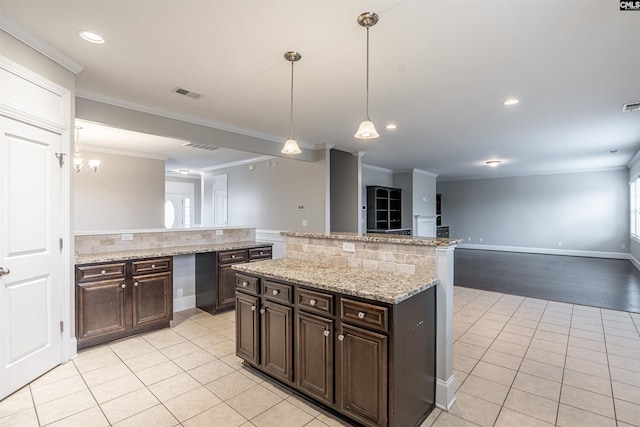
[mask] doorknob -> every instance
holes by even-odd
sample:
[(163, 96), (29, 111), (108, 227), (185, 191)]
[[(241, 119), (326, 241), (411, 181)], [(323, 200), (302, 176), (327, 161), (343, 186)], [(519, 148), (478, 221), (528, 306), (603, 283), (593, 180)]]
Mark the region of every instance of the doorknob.
[(2, 276), (10, 274), (10, 270), (2, 267), (0, 267), (0, 276)]

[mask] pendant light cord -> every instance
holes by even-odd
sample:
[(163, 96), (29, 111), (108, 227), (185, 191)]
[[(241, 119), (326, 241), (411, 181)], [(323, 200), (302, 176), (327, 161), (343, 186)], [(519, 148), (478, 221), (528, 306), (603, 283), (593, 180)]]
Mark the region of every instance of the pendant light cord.
[(367, 34), (367, 39), (366, 60), (366, 120), (369, 120), (369, 114), (368, 110), (369, 104), (369, 27), (366, 28)]
[(290, 105), (290, 135), (289, 139), (292, 140), (293, 138), (293, 131), (292, 133), (293, 125), (293, 84), (294, 74), (293, 76), (294, 70), (294, 63), (295, 62), (291, 61), (291, 89), (290, 94), (291, 92)]

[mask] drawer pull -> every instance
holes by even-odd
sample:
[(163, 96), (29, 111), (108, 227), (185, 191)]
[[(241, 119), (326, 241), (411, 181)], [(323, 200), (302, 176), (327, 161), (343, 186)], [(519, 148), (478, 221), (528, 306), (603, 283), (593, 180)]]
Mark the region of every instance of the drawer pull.
[(237, 256), (235, 255), (231, 255), (231, 258), (235, 258)]
[(124, 289), (126, 288), (126, 284), (122, 283), (124, 284), (121, 284), (121, 288)]
[(317, 302), (316, 300), (312, 299), (309, 302), (309, 303), (311, 306), (315, 306)]
[(272, 292), (274, 296), (277, 295), (278, 295), (279, 291), (275, 289), (272, 291)]
[(264, 314), (265, 313), (265, 309), (260, 309), (260, 314)]
[(103, 275), (106, 274), (106, 270), (102, 269), (104, 270), (101, 270), (101, 274)]
[(339, 336), (338, 334), (338, 339), (339, 341), (343, 341), (344, 339), (344, 335), (340, 334)]
[(134, 282), (134, 286), (137, 286), (135, 287), (139, 286), (139, 282), (135, 281), (137, 282)]
[(323, 333), (325, 337), (328, 337), (330, 333), (328, 330), (325, 330)]
[(363, 312), (358, 312), (358, 315), (357, 315), (359, 319), (363, 319), (365, 317), (365, 313)]
[(259, 255), (263, 255), (264, 254), (262, 250), (261, 252), (260, 250)]
[(243, 288), (244, 287), (248, 286), (248, 282), (247, 281), (243, 281), (242, 284)]
[(255, 305), (252, 305), (251, 308), (252, 311), (255, 311), (256, 307)]
[(151, 269), (155, 269), (156, 267), (155, 263), (154, 265), (153, 263), (151, 266)]

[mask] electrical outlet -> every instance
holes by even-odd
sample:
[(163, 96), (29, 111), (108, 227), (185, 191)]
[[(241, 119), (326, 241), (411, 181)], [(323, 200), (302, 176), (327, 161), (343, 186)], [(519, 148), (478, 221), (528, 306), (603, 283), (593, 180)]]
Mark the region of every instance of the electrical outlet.
[(224, 231), (219, 229), (217, 230), (215, 230), (215, 235), (223, 235)]
[(625, 244), (621, 244), (621, 249), (626, 249), (626, 248)]
[(121, 237), (123, 241), (129, 241), (133, 240), (133, 234), (131, 233), (123, 233)]
[(562, 246), (562, 241), (558, 241), (558, 246)]
[(467, 240), (469, 242), (471, 242), (471, 237), (468, 237)]
[(481, 238), (483, 237), (479, 238), (479, 242), (483, 243), (481, 242), (483, 242), (483, 238)]
[(308, 226), (308, 222), (305, 218), (303, 221), (302, 219), (302, 226), (304, 227)]
[(355, 252), (355, 244), (352, 242), (343, 242), (343, 251), (346, 252)]

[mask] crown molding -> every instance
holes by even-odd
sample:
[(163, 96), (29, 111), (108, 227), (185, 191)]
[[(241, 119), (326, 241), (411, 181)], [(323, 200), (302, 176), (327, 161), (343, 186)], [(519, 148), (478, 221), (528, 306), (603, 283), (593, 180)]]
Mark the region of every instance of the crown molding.
[(33, 34), (16, 22), (12, 20), (0, 12), (0, 29), (60, 65), (77, 76), (84, 68), (84, 67), (51, 45)]
[(267, 161), (273, 159), (279, 159), (275, 156), (261, 156), (253, 158), (227, 163), (205, 168), (199, 170), (203, 172), (208, 172), (212, 171), (231, 167), (247, 165), (263, 161)]
[[(194, 124), (238, 134), (256, 138), (282, 145), (285, 139), (283, 137), (259, 132), (249, 129), (211, 120), (204, 119), (196, 116), (182, 114), (147, 105), (140, 104), (112, 97), (91, 91), (78, 87), (76, 90), (76, 97), (128, 109)], [(298, 146), (311, 150), (315, 150), (315, 146), (310, 145), (298, 142)]]
[(362, 168), (373, 170), (381, 172), (392, 173), (394, 173), (394, 171), (390, 169), (372, 165), (362, 163), (364, 164), (360, 165), (362, 166)]
[(118, 155), (156, 160), (166, 161), (170, 157), (154, 154), (144, 153), (126, 150), (122, 150), (112, 149), (100, 147), (91, 146), (86, 144), (82, 144), (80, 151), (82, 153), (86, 151), (90, 152), (99, 153)]
[(475, 176), (449, 179), (445, 178), (438, 180), (438, 183), (446, 182), (467, 181), (487, 180), (498, 179), (503, 179), (525, 177), (545, 176), (552, 175), (563, 175), (572, 174), (589, 173), (610, 172), (628, 170), (627, 166), (614, 166), (616, 167), (593, 169), (574, 170), (562, 171), (555, 171), (521, 174), (508, 174), (497, 176)]
[(419, 169), (413, 169), (414, 172), (420, 174), (436, 178), (440, 175), (430, 172)]

